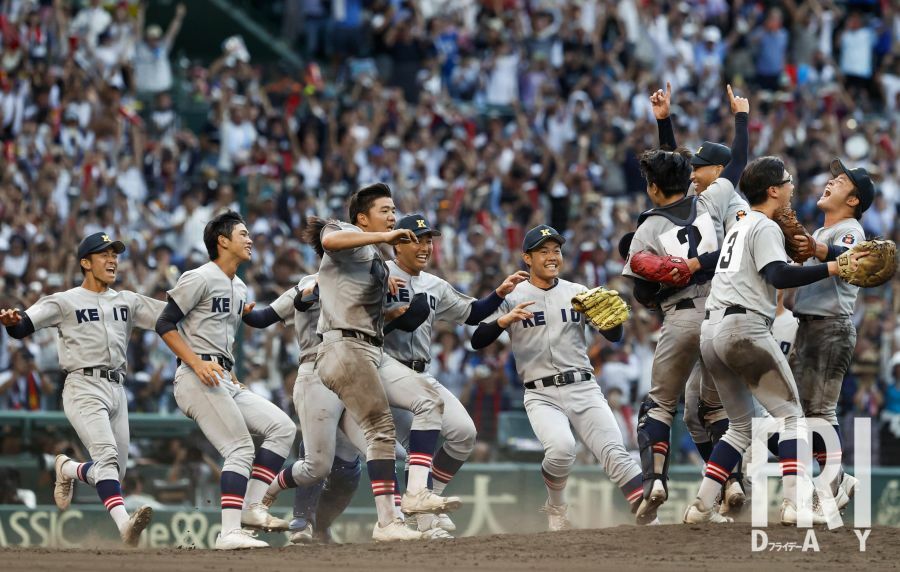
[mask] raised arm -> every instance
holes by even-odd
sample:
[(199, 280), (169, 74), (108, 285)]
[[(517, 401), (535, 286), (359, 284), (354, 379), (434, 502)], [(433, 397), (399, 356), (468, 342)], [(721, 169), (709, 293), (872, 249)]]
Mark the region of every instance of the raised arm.
[(387, 232), (361, 232), (337, 230), (325, 234), (322, 238), (322, 245), (325, 250), (331, 252), (354, 249), (365, 246), (383, 243), (393, 245), (410, 242), (419, 243), (413, 231), (406, 229), (398, 229)]
[(734, 114), (735, 130), (732, 146), (732, 158), (720, 176), (729, 180), (736, 187), (748, 160), (749, 148), (748, 120), (749, 114), (749, 99), (735, 96), (731, 86), (727, 85), (727, 91), (732, 113)]
[(659, 140), (659, 148), (665, 150), (674, 150), (677, 146), (673, 124), (670, 116), (671, 88), (670, 82), (666, 82), (666, 91), (660, 89), (650, 96), (650, 100), (654, 115), (657, 121)]

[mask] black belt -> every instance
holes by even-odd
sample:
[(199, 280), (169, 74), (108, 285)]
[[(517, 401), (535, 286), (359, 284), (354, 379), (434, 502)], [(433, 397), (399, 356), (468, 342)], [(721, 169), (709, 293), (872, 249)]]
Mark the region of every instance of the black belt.
[(848, 319), (851, 317), (847, 315), (827, 316), (808, 315), (802, 314), (794, 314), (794, 317), (801, 321), (817, 321), (821, 320), (842, 319)]
[[(208, 361), (217, 363), (221, 366), (227, 371), (232, 371), (233, 367), (233, 362), (227, 358), (221, 355), (199, 354), (199, 357), (204, 361)], [(178, 366), (182, 365), (182, 361), (179, 357), (176, 361)]]
[(677, 302), (674, 309), (677, 310), (694, 309), (696, 308), (693, 299), (684, 299)]
[(383, 345), (383, 341), (380, 339), (355, 330), (340, 330), (344, 338), (350, 337), (359, 339), (377, 347), (381, 347)]
[(316, 354), (312, 354), (300, 358), (299, 361), (299, 365), (302, 365), (306, 363), (313, 362), (316, 360), (317, 355)]
[[(739, 306), (730, 306), (725, 309), (723, 316), (727, 316), (737, 314), (746, 314), (747, 312), (746, 308)], [(705, 318), (708, 319), (710, 318), (710, 312), (708, 309), (705, 314)]]
[(561, 386), (584, 381), (590, 380), (592, 375), (588, 373), (576, 371), (568, 371), (525, 383), (523, 384), (526, 389), (536, 389), (538, 381), (544, 386)]
[(404, 365), (417, 372), (420, 373), (424, 372), (428, 365), (428, 362), (417, 360), (412, 361), (399, 361)]
[(89, 376), (99, 375), (99, 377), (106, 379), (111, 382), (122, 384), (125, 378), (125, 374), (114, 370), (95, 368), (84, 368), (80, 370), (84, 375)]

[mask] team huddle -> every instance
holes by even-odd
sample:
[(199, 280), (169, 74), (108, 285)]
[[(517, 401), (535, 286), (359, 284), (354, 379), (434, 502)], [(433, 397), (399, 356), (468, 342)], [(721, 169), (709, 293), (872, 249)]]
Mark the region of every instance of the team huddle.
[[(856, 341), (851, 316), (858, 289), (850, 278), (868, 267), (886, 281), (896, 265), (893, 244), (866, 242), (859, 220), (874, 198), (874, 187), (865, 169), (849, 169), (837, 158), (818, 204), (826, 224), (811, 235), (787, 222), (794, 179), (777, 156), (748, 160), (748, 101), (727, 88), (735, 132), (732, 147), (706, 141), (694, 154), (677, 147), (669, 111), (671, 89), (654, 93), (650, 100), (659, 125), (660, 148), (643, 153), (639, 162), (653, 208), (640, 215), (636, 229), (619, 243), (635, 301), (658, 311), (664, 320), (653, 362), (651, 388), (641, 407), (637, 427), (640, 463), (631, 458), (587, 356), (593, 328), (612, 343), (623, 339), (629, 309), (617, 292), (562, 280), (564, 236), (547, 224), (527, 231), (521, 248), (525, 270), (508, 275), (487, 297), (472, 299), (427, 270), (439, 232), (419, 213), (397, 219), (390, 188), (381, 182), (358, 189), (348, 200), (348, 222), (310, 218), (303, 236), (321, 258), (319, 269), (264, 308), (256, 308), (237, 269), (252, 258), (252, 240), (241, 216), (229, 210), (208, 221), (203, 236), (210, 262), (183, 274), (164, 302), (113, 288), (124, 243), (99, 232), (83, 239), (76, 252), (84, 279), (80, 287), (46, 296), (25, 310), (0, 309), (0, 321), (17, 340), (49, 326), (57, 329), (60, 367), (67, 373), (63, 394), (64, 412), (91, 456), (84, 464), (59, 454), (53, 498), (61, 511), (69, 508), (76, 480), (94, 486), (128, 546), (135, 546), (153, 516), (149, 506), (128, 514), (121, 495), (129, 438), (124, 382), (127, 342), (134, 327), (156, 331), (177, 359), (174, 399), (224, 458), (221, 475), (221, 531), (215, 549), (267, 547), (254, 531), (290, 531), (291, 543), (329, 542), (329, 527), (351, 502), (365, 461), (377, 515), (371, 538), (381, 541), (452, 538), (455, 525), (449, 515), (462, 502), (444, 492), (474, 449), (477, 429), (461, 402), (428, 372), (435, 320), (477, 326), (470, 342), (479, 351), (506, 333), (525, 392), (525, 410), (544, 451), (541, 473), (549, 496), (542, 508), (550, 530), (570, 529), (565, 488), (575, 459), (576, 434), (625, 496), (638, 525), (660, 524), (656, 511), (667, 500), (671, 426), (683, 395), (685, 423), (707, 467), (696, 498), (684, 512), (684, 523), (729, 522), (746, 501), (745, 455), (751, 440), (751, 418), (764, 414), (783, 420), (783, 430), (769, 441), (781, 463), (784, 495), (780, 522), (795, 525), (800, 511), (811, 510), (814, 522), (826, 521), (821, 502), (797, 498), (798, 480), (810, 473), (798, 458), (798, 419), (816, 416), (837, 427), (836, 404)], [(235, 341), (240, 325), (264, 329), (278, 324), (294, 326), (300, 355), (293, 397), (302, 433), (298, 461), (287, 467), (297, 429), (286, 412), (242, 386), (235, 372)], [(800, 323), (790, 362), (772, 333), (779, 289)], [(853, 496), (857, 479), (842, 472), (823, 490), (842, 509)], [(294, 489), (293, 521), (271, 516), (270, 508), (284, 489)], [(813, 437), (812, 450), (821, 465), (838, 454)], [(405, 459), (404, 489), (396, 472), (396, 460)]]

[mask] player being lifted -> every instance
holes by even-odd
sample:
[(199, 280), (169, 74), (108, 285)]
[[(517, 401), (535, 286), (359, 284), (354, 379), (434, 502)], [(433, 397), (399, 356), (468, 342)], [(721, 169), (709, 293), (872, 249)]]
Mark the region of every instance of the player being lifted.
[[(639, 508), (638, 517), (646, 509), (658, 507), (668, 498), (668, 473), (671, 426), (679, 399), (700, 357), (699, 334), (713, 266), (724, 235), (724, 223), (735, 196), (734, 186), (746, 161), (749, 102), (746, 98), (736, 97), (728, 85), (730, 105), (735, 117), (735, 147), (740, 158), (732, 162), (730, 149), (722, 145), (707, 142), (693, 155), (683, 149), (674, 151), (658, 150), (645, 152), (640, 159), (641, 170), (647, 182), (647, 193), (655, 207), (640, 216), (623, 273), (635, 279), (634, 295), (637, 300), (646, 305), (659, 307), (665, 316), (653, 362), (651, 388), (640, 409), (637, 429), (643, 475), (644, 498), (648, 501)], [(685, 272), (675, 286), (667, 285), (654, 264), (661, 257), (676, 257), (681, 262), (691, 258), (695, 264), (693, 273)], [(655, 94), (653, 105), (661, 122), (667, 118), (670, 93)], [(710, 441), (701, 427), (691, 433), (705, 459), (712, 445), (703, 446)], [(725, 423), (724, 413), (704, 415), (707, 427)], [(711, 384), (703, 397), (711, 405), (719, 405)], [(692, 179), (704, 186), (700, 195), (688, 195)], [(661, 124), (661, 143), (674, 144), (674, 134), (664, 137)], [(694, 385), (700, 386), (701, 375), (694, 375)], [(693, 395), (700, 395), (702, 389), (694, 388)], [(687, 414), (700, 416), (697, 408)]]
[[(587, 287), (559, 278), (564, 260), (561, 248), (566, 240), (552, 227), (541, 225), (527, 231), (523, 244), (523, 259), (529, 269), (530, 279), (517, 286), (502, 302), (492, 321), (480, 324), (472, 336), (472, 347), (477, 350), (495, 341), (504, 331), (508, 331), (519, 377), (524, 381), (526, 411), (533, 430), (541, 442), (545, 453), (541, 471), (548, 493), (548, 500), (541, 510), (547, 514), (550, 530), (569, 529), (565, 488), (575, 457), (575, 438), (570, 428), (570, 423), (590, 451), (600, 460), (607, 475), (621, 490), (634, 512), (642, 502), (641, 468), (626, 452), (619, 428), (594, 376), (592, 366), (587, 356), (588, 336), (585, 317), (573, 308), (573, 297), (587, 291)], [(609, 340), (616, 341), (621, 338), (627, 311), (618, 296), (624, 313), (617, 326), (600, 332)], [(657, 523), (655, 507), (644, 511), (639, 524)]]
[[(798, 479), (804, 472), (797, 457), (797, 439), (806, 437), (797, 434), (797, 421), (802, 415), (796, 385), (787, 361), (771, 331), (776, 309), (776, 289), (800, 287), (838, 274), (837, 262), (800, 267), (788, 266), (783, 233), (771, 218), (777, 209), (789, 205), (794, 181), (779, 158), (770, 156), (757, 159), (748, 165), (740, 180), (740, 185), (752, 208), (751, 212), (732, 228), (725, 239), (712, 282), (701, 332), (702, 359), (713, 379), (729, 419), (729, 428), (713, 449), (696, 500), (688, 506), (683, 519), (686, 524), (709, 521), (728, 522), (730, 518), (720, 516), (711, 509), (723, 484), (750, 443), (755, 398), (770, 415), (784, 420), (784, 430), (780, 435), (778, 447), (784, 493), (781, 515), (782, 524), (796, 524), (798, 508), (795, 503)], [(850, 259), (853, 266), (864, 253), (855, 253)], [(804, 508), (813, 499), (803, 499)]]
[(124, 476), (128, 458), (129, 434), (127, 399), (123, 385), (126, 367), (126, 348), (133, 328), (152, 330), (165, 303), (128, 291), (115, 291), (111, 287), (117, 279), (118, 257), (125, 249), (124, 244), (100, 231), (84, 238), (76, 251), (84, 281), (79, 287), (43, 297), (25, 311), (10, 309), (0, 310), (0, 320), (11, 337), (21, 339), (43, 328), (56, 327), (58, 334), (58, 354), (60, 366), (66, 375), (62, 396), (65, 415), (89, 452), (91, 460), (80, 464), (65, 455), (57, 455), (55, 464), (56, 476), (54, 499), (60, 510), (66, 510), (71, 503), (76, 479), (94, 486), (127, 545), (136, 547), (141, 533), (151, 521), (152, 509), (144, 505), (129, 516), (126, 511), (120, 483)]
[[(241, 526), (266, 530), (287, 530), (288, 522), (270, 515), (262, 500), (267, 488), (284, 463), (296, 434), (294, 423), (279, 407), (243, 387), (234, 374), (233, 344), (244, 313), (252, 309), (253, 304), (247, 302), (247, 287), (237, 274), (239, 265), (252, 259), (252, 241), (242, 218), (236, 212), (228, 211), (217, 216), (206, 224), (203, 238), (211, 262), (184, 273), (168, 294), (169, 300), (156, 325), (156, 331), (179, 359), (174, 384), (174, 396), (179, 407), (185, 415), (195, 420), (206, 437), (225, 459), (220, 479), (221, 493), (222, 530), (215, 542), (215, 549), (265, 548), (266, 544)], [(255, 451), (252, 435), (263, 438), (259, 450)]]

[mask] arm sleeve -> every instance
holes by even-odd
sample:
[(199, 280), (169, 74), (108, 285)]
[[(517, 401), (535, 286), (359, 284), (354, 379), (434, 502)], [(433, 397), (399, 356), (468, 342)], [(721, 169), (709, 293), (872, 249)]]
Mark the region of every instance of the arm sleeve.
[(703, 270), (714, 270), (720, 254), (721, 249), (712, 252), (706, 253), (698, 256), (698, 260)]
[(47, 327), (51, 327), (58, 326), (62, 321), (62, 312), (61, 301), (57, 299), (57, 294), (53, 294), (42, 298), (24, 312), (28, 317), (32, 323), (35, 331)]
[(263, 309), (255, 309), (248, 313), (242, 316), (242, 321), (249, 326), (256, 328), (265, 328), (281, 320), (281, 318), (272, 306), (270, 306)]
[(132, 307), (134, 325), (138, 328), (146, 330), (153, 330), (161, 313), (166, 306), (166, 302), (138, 294), (136, 294), (134, 303)]
[(496, 291), (492, 291), (491, 294), (481, 299), (474, 301), (469, 305), (471, 309), (468, 317), (465, 322), (468, 325), (474, 325), (478, 324), (483, 320), (490, 316), (494, 311), (500, 307), (504, 299), (497, 294)]
[(677, 146), (672, 119), (670, 116), (661, 120), (657, 120), (659, 143), (659, 148), (664, 150), (673, 151), (675, 150)]
[(22, 312), (22, 317), (19, 323), (13, 326), (7, 326), (6, 330), (9, 335), (15, 339), (22, 339), (34, 333), (35, 327), (27, 313)]
[(158, 319), (155, 328), (157, 334), (161, 336), (177, 328), (177, 323), (184, 318), (184, 314), (176, 302), (170, 299)]
[(472, 336), (471, 342), (473, 349), (480, 350), (494, 342), (504, 331), (498, 324), (496, 320), (486, 323), (480, 323), (476, 329)]
[(748, 161), (749, 151), (748, 114), (743, 112), (735, 114), (735, 130), (734, 139), (732, 145), (732, 156), (731, 160), (720, 176), (730, 180), (736, 188), (740, 177)]
[(835, 259), (850, 248), (833, 244), (832, 244), (828, 246), (828, 253), (826, 257), (825, 262), (837, 260)]
[(608, 341), (613, 342), (618, 342), (622, 340), (624, 333), (624, 328), (623, 324), (620, 324), (609, 330), (600, 330), (600, 332)]
[(762, 270), (766, 280), (768, 282), (777, 289), (793, 288), (803, 286), (825, 279), (829, 276), (827, 264), (817, 264), (809, 266), (792, 266), (783, 261), (774, 261), (765, 266)]

